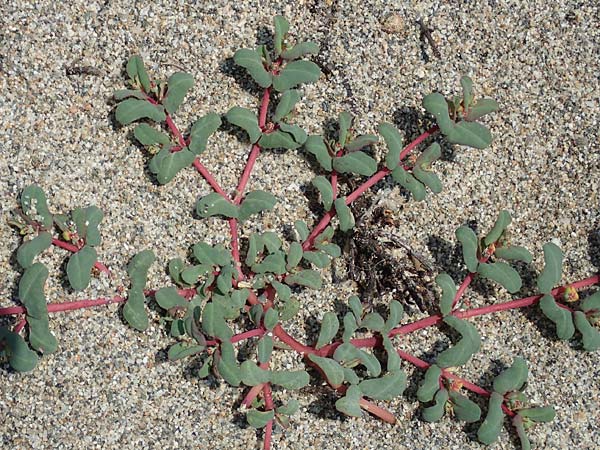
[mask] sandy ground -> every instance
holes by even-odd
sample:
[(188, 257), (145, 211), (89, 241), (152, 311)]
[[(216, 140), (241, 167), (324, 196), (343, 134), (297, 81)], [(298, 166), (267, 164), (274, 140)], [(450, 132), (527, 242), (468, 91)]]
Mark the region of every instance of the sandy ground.
[[(486, 120), (496, 139), (486, 151), (444, 146), (444, 160), (434, 166), (444, 184), (444, 192), (417, 204), (387, 181), (376, 186), (399, 222), (396, 233), (435, 263), (436, 271), (450, 271), (457, 281), (466, 274), (456, 263), (454, 229), (468, 222), (485, 231), (503, 208), (513, 213), (512, 240), (535, 253), (534, 267), (541, 268), (543, 243), (555, 238), (566, 253), (563, 283), (594, 275), (600, 266), (599, 153), (598, 135), (600, 52), (600, 10), (596, 2), (557, 1), (419, 2), (360, 1), (232, 2), (164, 2), (145, 5), (124, 1), (18, 2), (3, 0), (0, 18), (0, 241), (0, 306), (14, 305), (19, 272), (13, 256), (21, 238), (6, 222), (22, 188), (35, 182), (46, 190), (53, 212), (96, 203), (104, 212), (100, 257), (115, 273), (114, 279), (98, 278), (84, 293), (74, 293), (63, 287), (64, 252), (56, 248), (42, 259), (52, 267), (46, 291), (50, 302), (114, 295), (124, 276), (127, 259), (143, 248), (152, 248), (158, 257), (148, 285), (158, 287), (170, 284), (163, 268), (171, 257), (185, 257), (190, 245), (201, 240), (226, 242), (223, 221), (192, 218), (194, 200), (209, 192), (209, 186), (190, 168), (165, 187), (153, 183), (147, 170), (148, 154), (132, 143), (130, 127), (120, 128), (114, 123), (112, 93), (123, 86), (123, 64), (132, 53), (140, 53), (157, 78), (182, 69), (194, 74), (196, 85), (175, 119), (182, 129), (209, 111), (223, 113), (233, 106), (258, 107), (259, 92), (230, 61), (236, 48), (254, 46), (268, 36), (273, 14), (286, 14), (295, 36), (320, 41), (330, 74), (305, 89), (295, 120), (313, 134), (345, 109), (355, 114), (359, 132), (374, 132), (381, 121), (396, 122), (409, 141), (430, 125), (420, 101), (430, 91), (457, 92), (459, 75), (470, 74), (480, 95), (497, 98), (502, 110)], [(34, 372), (22, 375), (0, 368), (0, 447), (16, 449), (217, 449), (260, 448), (260, 436), (246, 425), (238, 407), (242, 390), (194, 377), (191, 362), (167, 363), (164, 354), (170, 343), (153, 313), (151, 327), (142, 334), (123, 325), (116, 306), (53, 316), (50, 326), (60, 341), (59, 352), (43, 359)], [(531, 362), (527, 392), (535, 403), (556, 405), (557, 420), (529, 433), (537, 449), (592, 449), (600, 447), (600, 356), (581, 352), (578, 342), (557, 342), (547, 321), (536, 310), (509, 312), (474, 320), (483, 338), (483, 349), (460, 373), (486, 387), (498, 369), (520, 354)], [(406, 394), (386, 406), (400, 419), (394, 427), (371, 418), (343, 419), (332, 407), (335, 396), (306, 393), (278, 394), (297, 397), (303, 406), (289, 428), (274, 435), (276, 449), (476, 449), (475, 428), (446, 418), (434, 425), (421, 421), (415, 391), (420, 375), (407, 366), (411, 382)], [(271, 190), (280, 200), (275, 209), (243, 228), (243, 235), (259, 229), (281, 229), (295, 220), (318, 221), (304, 194), (316, 167), (303, 150), (262, 154), (248, 188)], [(218, 132), (202, 160), (229, 191), (234, 188), (249, 148), (232, 133)], [(299, 338), (310, 332), (309, 323), (356, 290), (351, 281), (333, 283), (327, 270), (323, 292), (303, 292), (299, 297), (306, 309), (293, 330)], [(406, 347), (427, 360), (446, 338), (429, 331), (409, 339)], [(475, 306), (511, 298), (504, 290), (490, 285), (468, 292)], [(420, 41), (417, 17), (429, 22), (441, 57)], [(513, 434), (504, 431), (493, 449), (512, 449), (518, 445)], [(95, 74), (66, 76), (67, 67), (93, 66)], [(395, 27), (390, 29), (389, 15), (397, 15)]]

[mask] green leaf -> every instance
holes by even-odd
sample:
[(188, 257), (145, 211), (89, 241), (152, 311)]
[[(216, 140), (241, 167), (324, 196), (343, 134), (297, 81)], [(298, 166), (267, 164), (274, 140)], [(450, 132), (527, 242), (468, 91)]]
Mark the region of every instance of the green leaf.
[(30, 349), (22, 337), (18, 334), (8, 330), (7, 328), (0, 328), (0, 348), (5, 345), (4, 350), (8, 358), (8, 361), (11, 367), (18, 372), (29, 372), (36, 366), (38, 358), (36, 353)]
[(344, 315), (343, 322), (343, 327), (344, 331), (341, 339), (345, 342), (349, 342), (349, 341), (354, 333), (358, 328), (357, 320), (355, 316), (352, 312), (348, 312)]
[(311, 269), (306, 269), (298, 272), (294, 274), (288, 275), (285, 279), (285, 283), (289, 285), (298, 285), (308, 287), (312, 289), (320, 289), (322, 286), (322, 282), (320, 274), (316, 271)]
[(287, 302), (291, 297), (291, 289), (286, 285), (275, 280), (272, 283), (272, 285), (275, 289), (278, 296), (282, 301)]
[(365, 153), (360, 151), (354, 151), (356, 152), (349, 153), (341, 157), (337, 157), (333, 158), (333, 169), (340, 173), (353, 173), (366, 176), (372, 176), (377, 170), (377, 162), (371, 157)]
[(493, 390), (498, 393), (504, 396), (507, 393), (513, 391), (518, 391), (522, 388), (528, 377), (528, 368), (527, 363), (522, 357), (516, 357), (514, 360), (512, 365), (496, 376), (493, 382)]
[(348, 112), (344, 111), (340, 113), (339, 120), (339, 138), (338, 142), (341, 148), (344, 148), (347, 142), (348, 132), (352, 125), (353, 118)]
[(196, 156), (186, 148), (185, 148), (175, 152), (168, 151), (164, 153), (160, 152), (152, 158), (157, 160), (150, 164), (150, 171), (155, 174), (159, 183), (164, 185), (173, 179), (180, 170), (187, 167), (193, 163)]
[(27, 322), (29, 326), (29, 343), (34, 349), (43, 353), (52, 353), (56, 351), (58, 347), (58, 343), (55, 337), (51, 332), (49, 328), (49, 321), (47, 313), (45, 317), (40, 319), (27, 316)]
[(321, 357), (314, 354), (309, 354), (308, 359), (318, 366), (324, 374), (329, 384), (335, 389), (341, 386), (344, 380), (344, 372), (342, 366), (338, 362), (333, 359), (329, 358)]
[(490, 445), (497, 440), (501, 430), (504, 418), (504, 414), (502, 410), (503, 396), (493, 391), (490, 397), (488, 411), (486, 416), (479, 429), (477, 434), (479, 441), (487, 445)]
[(340, 230), (344, 232), (351, 230), (355, 225), (355, 220), (351, 210), (346, 204), (346, 197), (342, 197), (335, 200), (334, 204), (335, 206), (336, 214), (338, 217), (340, 225)]
[(157, 122), (161, 122), (166, 120), (166, 117), (163, 106), (159, 105), (152, 105), (149, 101), (137, 99), (132, 99), (130, 98), (119, 103), (116, 109), (115, 114), (116, 120), (123, 125), (126, 125), (137, 120), (144, 118), (148, 118)]
[(280, 322), (286, 321), (291, 319), (297, 315), (299, 311), (300, 307), (300, 302), (296, 299), (292, 298), (285, 301), (284, 306), (279, 308), (279, 313), (280, 317), (279, 318)]
[(447, 349), (440, 353), (436, 359), (436, 364), (443, 368), (463, 366), (479, 349), (481, 344), (481, 340), (476, 328), (471, 324), (466, 321), (453, 316), (446, 316), (443, 321), (460, 333), (461, 338), (454, 346)]
[(272, 373), (271, 382), (284, 388), (290, 390), (295, 390), (300, 389), (308, 385), (310, 381), (309, 374), (303, 370), (297, 371), (275, 371)]
[(490, 232), (485, 236), (484, 240), (484, 244), (486, 247), (493, 243), (497, 242), (501, 237), (510, 223), (511, 223), (511, 217), (509, 211), (503, 210), (499, 212), (499, 216)]
[(440, 301), (440, 311), (443, 316), (446, 316), (451, 313), (453, 301), (457, 291), (457, 288), (453, 280), (449, 275), (445, 273), (441, 273), (436, 277), (435, 281), (442, 290), (442, 295)]
[(221, 342), (220, 351), (214, 353), (216, 361), (212, 366), (216, 366), (218, 372), (224, 380), (232, 386), (238, 386), (241, 382), (241, 370), (236, 361), (235, 352), (232, 344), (228, 340)]
[(202, 329), (207, 335), (217, 337), (224, 342), (228, 342), (233, 335), (233, 333), (227, 324), (224, 318), (223, 310), (214, 303), (208, 303), (204, 308), (202, 312)]
[(192, 252), (196, 260), (202, 264), (206, 264), (210, 265), (223, 267), (231, 263), (231, 256), (229, 251), (220, 244), (212, 246), (204, 242), (199, 242), (192, 247)]
[(537, 279), (537, 286), (540, 292), (545, 294), (549, 294), (553, 288), (555, 286), (560, 282), (562, 270), (563, 254), (560, 248), (551, 242), (544, 245), (543, 248), (545, 265), (542, 272)]
[(353, 369), (344, 367), (343, 369), (344, 371), (344, 380), (348, 383), (353, 385), (357, 385), (360, 383), (360, 379)]
[(272, 231), (268, 231), (261, 234), (261, 238), (264, 245), (270, 253), (274, 253), (280, 250), (282, 246), (282, 242), (277, 233)]
[(52, 235), (47, 232), (41, 232), (38, 236), (31, 240), (23, 243), (17, 250), (17, 261), (23, 268), (27, 268), (31, 266), (35, 258), (44, 251), (51, 246), (52, 240)]
[(297, 242), (291, 242), (289, 250), (287, 256), (287, 263), (286, 268), (289, 272), (296, 267), (300, 262), (302, 258), (303, 254), (303, 250), (301, 245)]
[(347, 391), (345, 396), (337, 400), (335, 404), (336, 409), (341, 412), (349, 416), (358, 417), (362, 417), (362, 411), (360, 407), (361, 392), (358, 387), (353, 385), (349, 387)]
[(288, 60), (295, 60), (301, 58), (306, 55), (311, 54), (315, 54), (319, 52), (319, 45), (314, 42), (309, 41), (307, 42), (300, 42), (295, 45), (290, 49), (286, 50), (281, 53), (282, 58)]
[(303, 258), (319, 268), (324, 268), (329, 265), (331, 261), (328, 255), (323, 252), (319, 251), (308, 251), (303, 253)]
[(475, 422), (479, 420), (481, 416), (481, 410), (478, 405), (466, 397), (462, 395), (455, 391), (450, 391), (449, 394), (450, 400), (453, 405), (453, 410), (456, 417), (460, 420), (469, 423)]
[(188, 285), (195, 285), (198, 281), (200, 276), (207, 274), (212, 272), (212, 267), (207, 264), (201, 264), (185, 268), (180, 274), (180, 278)]
[(258, 145), (265, 149), (283, 148), (286, 149), (295, 149), (301, 146), (302, 144), (295, 141), (293, 136), (286, 132), (282, 130), (276, 130), (272, 132), (263, 134), (258, 141)]
[(281, 251), (267, 256), (258, 264), (252, 265), (252, 271), (256, 273), (274, 273), (280, 275), (284, 274), (286, 271), (285, 254)]
[(179, 295), (177, 289), (173, 287), (165, 287), (158, 290), (155, 294), (155, 299), (159, 306), (164, 309), (168, 310), (175, 307), (182, 307), (187, 308), (188, 304), (187, 300), (183, 297)]
[(264, 363), (268, 362), (271, 356), (273, 349), (273, 338), (267, 335), (263, 335), (259, 340), (257, 344), (257, 348), (258, 362), (260, 363)]
[(521, 289), (522, 281), (517, 271), (504, 262), (497, 262), (493, 263), (480, 263), (477, 268), (477, 272), (484, 277), (499, 283), (511, 293), (517, 292)]
[(584, 299), (581, 303), (581, 309), (586, 312), (592, 312), (600, 310), (600, 291), (598, 291)]
[(244, 198), (240, 206), (239, 214), (238, 218), (243, 221), (247, 220), (250, 216), (273, 208), (277, 201), (276, 197), (272, 194), (264, 191), (257, 190), (248, 193)]
[(264, 326), (268, 331), (272, 331), (274, 327), (278, 324), (279, 320), (279, 316), (277, 311), (273, 308), (269, 308), (265, 313), (264, 315), (263, 322)]
[(67, 264), (67, 276), (71, 287), (75, 290), (82, 290), (86, 288), (90, 282), (92, 269), (97, 260), (97, 252), (93, 247), (86, 245), (71, 256)]
[(275, 410), (263, 411), (259, 411), (255, 409), (251, 409), (246, 413), (246, 417), (249, 425), (254, 428), (259, 429), (264, 427), (274, 418)]
[(513, 260), (517, 260), (522, 261), (527, 263), (531, 263), (533, 258), (530, 252), (526, 248), (519, 246), (511, 246), (507, 247), (502, 247), (496, 248), (495, 252), (495, 256), (502, 259), (510, 261)]
[(42, 189), (35, 185), (29, 185), (21, 192), (21, 207), (23, 212), (28, 218), (41, 224), (46, 229), (52, 226), (53, 221), (53, 217), (48, 208), (46, 197)]
[(242, 382), (248, 386), (255, 386), (260, 384), (269, 382), (271, 379), (271, 373), (269, 370), (265, 370), (256, 365), (253, 361), (247, 360), (241, 364), (241, 378)]
[(239, 214), (239, 208), (217, 192), (213, 192), (201, 198), (196, 204), (196, 212), (199, 217), (205, 218), (218, 215), (230, 218), (237, 218)]
[(276, 91), (281, 92), (295, 87), (300, 84), (304, 84), (316, 82), (319, 78), (321, 73), (318, 66), (314, 63), (310, 61), (299, 60), (290, 62), (285, 65), (278, 75), (273, 77), (273, 87)]
[(222, 123), (221, 117), (215, 113), (209, 113), (204, 116), (195, 122), (190, 131), (190, 142), (187, 148), (195, 155), (199, 155), (206, 150), (208, 139), (213, 133), (215, 133)]
[(555, 411), (553, 407), (536, 407), (532, 408), (527, 408), (519, 410), (518, 412), (522, 417), (526, 417), (535, 422), (548, 422), (553, 421), (556, 415)]
[(276, 108), (273, 118), (273, 122), (279, 122), (289, 114), (293, 109), (295, 105), (301, 98), (300, 91), (296, 90), (288, 90), (283, 93)]
[(103, 214), (101, 210), (94, 205), (84, 208), (76, 208), (72, 213), (72, 218), (76, 225), (77, 231), (80, 237), (84, 239), (86, 244), (90, 246), (98, 246), (101, 242), (101, 236), (99, 232), (98, 227), (103, 218)]
[(309, 236), (309, 232), (308, 227), (304, 221), (300, 220), (296, 220), (294, 223), (294, 227), (298, 235), (299, 240), (300, 242), (304, 242), (308, 237)]
[(587, 351), (594, 351), (600, 348), (600, 332), (593, 326), (590, 323), (586, 317), (585, 313), (579, 311), (575, 311), (573, 315), (574, 322), (577, 329), (582, 335), (583, 341), (583, 348)]
[(360, 325), (363, 312), (362, 304), (359, 298), (355, 295), (348, 297), (348, 303), (356, 319), (358, 325)]
[(284, 41), (285, 37), (289, 30), (289, 23), (282, 15), (278, 15), (274, 17), (274, 31), (275, 29), (274, 38), (274, 44), (275, 56), (279, 57), (283, 50)]
[(134, 135), (137, 140), (142, 144), (147, 146), (157, 144), (165, 145), (170, 143), (170, 137), (146, 123), (139, 123), (134, 130)]
[(147, 73), (144, 66), (142, 58), (138, 55), (133, 55), (128, 61), (126, 66), (126, 70), (131, 80), (138, 81), (145, 92), (149, 92), (151, 89), (151, 83)]
[(371, 376), (377, 377), (381, 372), (381, 367), (379, 361), (371, 354), (357, 348), (349, 342), (345, 342), (337, 347), (333, 355), (334, 359), (345, 367), (353, 367), (359, 364), (363, 364), (367, 369)]
[(386, 167), (391, 170), (393, 170), (400, 164), (400, 156), (403, 146), (403, 139), (399, 131), (394, 125), (387, 123), (381, 123), (378, 128), (379, 133), (382, 135), (388, 148), (388, 152), (386, 156)]
[(185, 342), (178, 342), (170, 347), (168, 351), (168, 359), (171, 361), (175, 361), (181, 359), (203, 352), (205, 348), (204, 346), (189, 343)]
[(499, 105), (496, 101), (492, 99), (485, 98), (483, 99), (479, 99), (476, 104), (472, 105), (467, 111), (464, 115), (464, 119), (468, 121), (474, 121), (485, 115), (498, 110)]
[(314, 135), (308, 137), (304, 145), (307, 151), (315, 156), (322, 168), (329, 172), (332, 171), (332, 158), (330, 154), (324, 141), (322, 136)]
[(384, 328), (385, 324), (383, 317), (379, 314), (374, 312), (368, 314), (361, 320), (361, 326), (371, 331), (377, 332), (381, 332)]
[(415, 166), (412, 172), (413, 176), (422, 183), (431, 189), (431, 191), (437, 194), (441, 192), (443, 187), (439, 178), (435, 173), (429, 170), (424, 170), (419, 166)]
[(402, 187), (410, 192), (413, 196), (416, 201), (421, 201), (425, 199), (426, 194), (424, 185), (419, 181), (414, 178), (413, 175), (406, 171), (402, 166), (398, 165), (392, 172), (391, 175), (395, 182), (399, 183)]
[(147, 249), (136, 254), (130, 261), (127, 267), (127, 272), (131, 280), (132, 287), (144, 288), (147, 282), (148, 272), (150, 267), (155, 260), (155, 256), (152, 250)]
[(279, 125), (280, 130), (292, 136), (293, 140), (298, 145), (293, 147), (294, 148), (299, 147), (306, 142), (308, 136), (307, 135), (304, 129), (297, 125), (292, 125), (281, 122)]
[(344, 148), (349, 152), (354, 152), (363, 148), (369, 146), (378, 142), (378, 137), (374, 135), (361, 135), (356, 138), (350, 142), (346, 144)]
[(162, 102), (168, 113), (172, 114), (176, 111), (183, 101), (184, 98), (187, 93), (194, 85), (194, 79), (189, 73), (178, 72), (173, 74), (169, 77), (167, 85), (168, 87), (166, 95)]
[(323, 317), (320, 330), (319, 336), (315, 348), (318, 349), (329, 343), (333, 339), (337, 333), (339, 329), (339, 321), (336, 314), (332, 312), (326, 312)]
[(444, 133), (448, 142), (460, 145), (468, 146), (479, 149), (483, 149), (489, 146), (492, 141), (492, 136), (490, 131), (482, 124), (475, 122), (460, 121), (462, 122), (457, 122), (449, 133)]
[(476, 273), (479, 263), (477, 256), (478, 239), (472, 229), (466, 226), (461, 226), (456, 230), (455, 235), (462, 245), (463, 259), (470, 273)]
[(341, 256), (341, 249), (337, 244), (329, 243), (319, 243), (321, 244), (316, 244), (315, 247), (328, 255), (332, 258), (337, 258)]
[(400, 370), (401, 359), (393, 345), (389, 337), (383, 335), (382, 338), (384, 348), (387, 354), (386, 368), (388, 372), (395, 372)]
[(562, 340), (568, 340), (573, 336), (575, 329), (573, 324), (573, 320), (571, 312), (559, 306), (551, 294), (545, 294), (540, 301), (540, 307), (544, 315), (554, 322), (556, 326), (557, 337)]
[(416, 161), (414, 166), (424, 169), (429, 169), (432, 163), (441, 157), (441, 146), (437, 143), (432, 143), (427, 149), (423, 151)]
[(377, 400), (391, 400), (403, 393), (407, 385), (407, 379), (406, 374), (402, 371), (398, 371), (393, 373), (389, 373), (380, 378), (364, 380), (358, 386), (361, 392), (368, 397)]
[(419, 387), (417, 391), (417, 397), (419, 401), (423, 402), (427, 402), (431, 401), (434, 397), (435, 393), (440, 389), (440, 384), (439, 380), (442, 373), (442, 371), (440, 367), (434, 364), (428, 368), (425, 374), (424, 378)]
[(473, 102), (473, 98), (472, 80), (468, 76), (464, 76), (460, 78), (460, 83), (463, 90), (463, 106), (465, 110), (469, 108)]
[(443, 417), (445, 410), (445, 405), (449, 398), (449, 394), (447, 390), (442, 388), (437, 391), (434, 397), (434, 405), (428, 407), (423, 410), (422, 415), (423, 419), (428, 422), (434, 422), (438, 421)]
[(144, 304), (145, 302), (145, 298), (142, 287), (133, 286), (128, 292), (128, 298), (123, 308), (123, 316), (129, 325), (135, 329), (141, 331), (145, 331), (148, 327), (148, 319)]
[(226, 113), (226, 119), (231, 123), (238, 126), (247, 132), (251, 143), (256, 143), (262, 135), (262, 132), (258, 125), (258, 120), (255, 114), (251, 111), (247, 109), (235, 106)]
[(529, 439), (525, 430), (523, 419), (521, 415), (517, 414), (512, 418), (512, 423), (515, 428), (520, 441), (521, 450), (531, 450), (531, 445)]
[(19, 282), (19, 286), (18, 295), (20, 300), (27, 309), (27, 315), (38, 319), (46, 318), (48, 314), (46, 301), (44, 293), (44, 287), (48, 274), (48, 269), (41, 263), (35, 263), (25, 270), (25, 271)]
[(249, 49), (238, 49), (234, 55), (234, 62), (240, 66), (246, 68), (247, 72), (260, 87), (266, 88), (272, 85), (272, 75), (266, 69), (260, 54), (257, 51)]
[(391, 300), (389, 307), (389, 315), (386, 321), (384, 326), (383, 331), (388, 332), (398, 325), (403, 316), (404, 312), (403, 308), (400, 302), (395, 300)]
[(278, 407), (276, 410), (277, 415), (278, 414), (290, 416), (294, 414), (298, 411), (299, 407), (300, 406), (298, 401), (294, 399), (293, 399), (289, 401), (287, 405)]
[(115, 99), (119, 101), (129, 97), (133, 97), (144, 100), (147, 98), (146, 94), (139, 90), (129, 89), (124, 89), (120, 90), (117, 90), (113, 95)]
[(218, 276), (216, 281), (218, 290), (222, 293), (225, 294), (229, 293), (232, 289), (232, 280), (236, 274), (236, 270), (231, 264), (222, 268)]
[(454, 129), (454, 122), (450, 119), (447, 102), (443, 95), (439, 93), (433, 93), (426, 96), (423, 101), (424, 108), (431, 114), (435, 116), (438, 125), (442, 133), (446, 135)]

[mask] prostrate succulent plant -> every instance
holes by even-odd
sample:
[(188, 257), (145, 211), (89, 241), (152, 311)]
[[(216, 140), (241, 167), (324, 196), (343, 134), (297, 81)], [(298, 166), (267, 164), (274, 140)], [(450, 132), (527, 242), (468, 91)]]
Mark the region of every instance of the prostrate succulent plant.
[[(232, 386), (246, 388), (243, 403), (249, 425), (264, 429), (264, 447), (270, 449), (274, 424), (287, 425), (300, 404), (291, 395), (282, 405), (273, 401), (273, 389), (300, 390), (310, 383), (309, 366), (339, 395), (334, 407), (348, 416), (361, 416), (365, 411), (394, 424), (394, 415), (372, 401), (388, 401), (402, 395), (408, 383), (403, 360), (425, 371), (416, 395), (423, 404), (422, 419), (431, 422), (448, 415), (465, 422), (481, 422), (477, 436), (482, 443), (490, 444), (498, 438), (505, 416), (510, 417), (524, 450), (530, 448), (526, 430), (533, 424), (554, 419), (552, 407), (530, 405), (522, 391), (528, 375), (527, 361), (517, 357), (511, 366), (497, 376), (488, 391), (458, 376), (460, 370), (481, 348), (481, 336), (467, 318), (539, 304), (541, 312), (555, 323), (559, 339), (572, 339), (576, 329), (581, 335), (585, 351), (599, 348), (600, 291), (580, 301), (576, 290), (600, 283), (598, 275), (560, 287), (562, 251), (552, 243), (544, 245), (545, 267), (537, 279), (538, 295), (474, 309), (465, 308), (460, 302), (474, 277), (485, 278), (516, 294), (522, 287), (521, 275), (511, 264), (515, 261), (532, 262), (529, 250), (509, 244), (506, 232), (512, 217), (502, 210), (490, 232), (480, 238), (466, 225), (455, 230), (468, 274), (458, 285), (447, 273), (437, 275), (439, 313), (400, 326), (405, 314), (401, 302), (392, 300), (385, 315), (369, 310), (356, 295), (347, 299), (348, 310), (342, 318), (332, 311), (324, 313), (315, 345), (299, 342), (285, 330), (301, 308), (295, 294), (302, 289), (319, 290), (322, 286), (321, 271), (343, 252), (334, 241), (336, 234), (347, 232), (356, 225), (350, 204), (387, 175), (419, 201), (442, 190), (442, 182), (432, 168), (442, 153), (436, 141), (417, 154), (425, 140), (441, 132), (447, 142), (481, 149), (491, 145), (491, 132), (477, 120), (499, 108), (492, 99), (475, 99), (471, 79), (461, 78), (462, 95), (447, 99), (440, 93), (427, 94), (422, 104), (438, 123), (405, 147), (401, 131), (388, 122), (378, 125), (379, 136), (356, 133), (350, 113), (340, 113), (338, 139), (308, 134), (290, 116), (303, 93), (297, 88), (320, 79), (319, 67), (305, 58), (319, 51), (313, 42), (288, 43), (288, 21), (276, 16), (273, 48), (240, 49), (233, 58), (264, 91), (258, 113), (236, 106), (222, 115), (212, 112), (195, 121), (185, 136), (172, 119), (194, 82), (189, 73), (175, 72), (166, 82), (152, 80), (139, 56), (132, 56), (126, 66), (129, 88), (115, 92), (117, 121), (123, 125), (136, 124), (132, 133), (153, 155), (147, 165), (160, 184), (167, 184), (181, 171), (193, 166), (215, 191), (199, 199), (194, 208), (199, 218), (220, 217), (228, 222), (230, 247), (199, 242), (193, 245), (189, 262), (176, 257), (167, 263), (173, 285), (147, 290), (148, 271), (155, 258), (149, 249), (136, 254), (128, 264), (128, 296), (47, 305), (43, 290), (49, 269), (35, 259), (53, 244), (71, 252), (66, 273), (73, 290), (86, 289), (95, 270), (108, 271), (99, 261), (94, 247), (100, 244), (99, 226), (104, 214), (94, 206), (74, 209), (69, 215), (50, 213), (44, 193), (37, 185), (24, 189), (12, 223), (25, 237), (16, 258), (24, 270), (17, 293), (22, 306), (0, 309), (0, 315), (17, 315), (16, 326), (0, 328), (0, 351), (15, 371), (32, 371), (40, 354), (56, 351), (58, 342), (49, 329), (49, 313), (122, 302), (124, 319), (137, 331), (148, 328), (147, 302), (154, 301), (164, 313), (162, 320), (174, 342), (167, 353), (171, 361), (194, 356), (202, 361), (199, 377), (219, 376)], [(325, 213), (312, 229), (300, 219), (293, 224), (296, 239), (288, 242), (273, 230), (249, 234), (244, 255), (239, 240), (241, 226), (281, 201), (267, 191), (245, 191), (260, 150), (268, 148), (296, 149), (303, 146), (321, 168), (312, 181)], [(245, 168), (232, 197), (222, 188), (200, 160), (224, 120), (245, 131), (251, 147)], [(460, 339), (427, 362), (409, 353), (394, 337), (442, 324), (458, 333)], [(290, 370), (276, 366), (271, 355), (282, 347), (301, 354), (304, 365)], [(240, 363), (236, 344), (251, 339), (256, 354)], [(485, 414), (467, 392), (490, 398)], [(386, 146), (387, 154), (381, 163), (371, 156), (373, 146)], [(277, 101), (272, 117), (268, 117), (270, 102)], [(350, 180), (360, 181), (353, 191)]]

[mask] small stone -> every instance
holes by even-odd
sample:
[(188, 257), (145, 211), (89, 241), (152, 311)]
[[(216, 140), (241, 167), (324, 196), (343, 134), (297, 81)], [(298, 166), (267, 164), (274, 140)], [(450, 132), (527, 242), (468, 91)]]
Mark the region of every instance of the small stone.
[(402, 32), (405, 27), (403, 18), (398, 14), (391, 14), (385, 18), (382, 24), (382, 29), (389, 33), (393, 33), (397, 34)]

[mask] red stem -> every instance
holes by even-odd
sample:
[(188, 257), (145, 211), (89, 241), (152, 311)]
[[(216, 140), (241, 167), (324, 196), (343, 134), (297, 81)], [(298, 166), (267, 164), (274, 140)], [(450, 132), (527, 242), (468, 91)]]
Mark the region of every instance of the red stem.
[[(265, 401), (265, 411), (274, 410), (274, 405), (271, 392), (271, 388), (269, 383), (265, 383), (263, 389), (263, 393)], [(264, 450), (269, 450), (271, 447), (271, 440), (273, 428), (273, 423), (274, 419), (271, 419), (267, 424), (265, 429), (265, 433), (264, 444), (263, 446)]]
[[(69, 251), (74, 253), (79, 252), (80, 248), (73, 244), (54, 238), (52, 240), (52, 244), (58, 247)], [(100, 271), (108, 274), (108, 276), (112, 276), (110, 270), (102, 263), (97, 261), (93, 266)]]
[[(489, 397), (491, 393), (477, 385), (454, 374), (446, 369), (442, 369), (442, 377), (450, 380), (454, 380), (468, 390), (472, 392), (485, 397)], [(401, 350), (397, 350), (398, 355), (403, 359), (419, 368), (419, 369), (426, 370), (432, 365), (415, 356)], [(512, 417), (516, 414), (502, 403), (502, 408), (507, 415)]]
[[(386, 168), (382, 168), (354, 191), (346, 197), (346, 204), (349, 205), (358, 198), (365, 192), (391, 172), (392, 171)], [(316, 238), (328, 225), (331, 220), (336, 214), (334, 209), (332, 209), (326, 213), (321, 220), (313, 230), (302, 246), (304, 251), (312, 247), (313, 243)], [(400, 161), (406, 157), (410, 152), (426, 139), (438, 131), (438, 127), (434, 126), (422, 134), (407, 146), (403, 150), (400, 155), (399, 160)]]
[[(245, 189), (256, 161), (259, 155), (261, 147), (257, 144), (254, 144), (251, 149), (247, 162), (235, 192), (234, 203), (238, 205), (240, 204), (244, 194)], [(264, 90), (259, 112), (259, 119), (258, 126), (262, 129), (266, 123), (266, 117), (269, 105), (271, 88), (270, 87)]]
[(24, 318), (20, 320), (15, 327), (14, 326), (13, 332), (17, 334), (24, 328), (27, 323), (27, 322), (26, 318)]
[(213, 189), (213, 190), (221, 195), (229, 201), (231, 201), (228, 196), (205, 166), (196, 158), (193, 163), (193, 165), (196, 169), (203, 177), (209, 184)]

